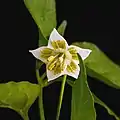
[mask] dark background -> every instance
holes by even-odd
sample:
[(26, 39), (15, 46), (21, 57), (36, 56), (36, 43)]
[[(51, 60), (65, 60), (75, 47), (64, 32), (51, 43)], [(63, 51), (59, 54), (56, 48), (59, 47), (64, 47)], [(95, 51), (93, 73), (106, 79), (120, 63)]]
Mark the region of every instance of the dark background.
[[(69, 44), (75, 41), (86, 41), (95, 43), (101, 50), (105, 52), (107, 56), (112, 59), (115, 63), (120, 64), (120, 43), (119, 45), (120, 37), (120, 4), (115, 1), (105, 1), (91, 2), (79, 0), (69, 1), (71, 0), (56, 0), (57, 14), (57, 18), (59, 25), (64, 19), (68, 21), (68, 25), (65, 33), (65, 37)], [(0, 31), (1, 29), (0, 36), (0, 83), (11, 81), (9, 80), (17, 81), (21, 81), (25, 80), (33, 83), (37, 83), (34, 70), (35, 66), (35, 59), (28, 51), (29, 49), (33, 49), (37, 48), (38, 36), (37, 27), (34, 21), (25, 6), (22, 0), (18, 0), (14, 1), (13, 0), (9, 1), (2, 1), (6, 3), (0, 3), (1, 14), (0, 15)], [(113, 109), (116, 114), (120, 116), (120, 91), (107, 86), (102, 83), (95, 80), (90, 77), (88, 80), (91, 90), (106, 103), (109, 107)], [(50, 86), (44, 90), (44, 96), (45, 112), (48, 120), (55, 120), (55, 116), (56, 106), (58, 99), (60, 84), (56, 83)], [(71, 87), (66, 84), (65, 95), (63, 101), (62, 110), (60, 120), (69, 120), (70, 114)], [(22, 118), (17, 114), (13, 111), (8, 109), (0, 109), (0, 120), (21, 120)], [(97, 114), (97, 120), (115, 120), (113, 117), (108, 115), (106, 110), (96, 104)], [(37, 99), (32, 106), (29, 112), (30, 120), (38, 120), (39, 116), (37, 112)]]

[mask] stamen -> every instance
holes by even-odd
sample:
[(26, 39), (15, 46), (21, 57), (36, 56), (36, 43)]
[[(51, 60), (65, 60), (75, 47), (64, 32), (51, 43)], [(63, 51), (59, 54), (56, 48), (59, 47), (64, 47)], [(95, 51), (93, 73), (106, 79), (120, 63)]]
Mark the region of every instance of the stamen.
[(53, 61), (55, 57), (56, 56), (50, 56), (48, 59), (49, 62)]

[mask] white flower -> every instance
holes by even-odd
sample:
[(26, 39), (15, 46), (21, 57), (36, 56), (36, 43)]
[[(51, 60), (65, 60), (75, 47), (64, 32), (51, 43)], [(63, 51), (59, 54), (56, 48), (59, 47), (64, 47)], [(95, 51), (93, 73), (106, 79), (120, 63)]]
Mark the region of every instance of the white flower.
[(40, 47), (34, 50), (30, 50), (31, 53), (38, 59), (45, 63), (46, 65), (47, 74), (48, 80), (49, 81), (53, 80), (65, 74), (66, 74), (73, 77), (77, 79), (80, 71), (79, 62), (78, 58), (77, 53), (81, 56), (83, 60), (87, 58), (91, 52), (91, 50), (87, 49), (83, 49), (79, 47), (72, 45), (68, 46), (68, 45), (65, 39), (59, 34), (55, 28), (54, 28), (50, 35), (50, 37), (48, 42), (48, 46), (46, 46)]

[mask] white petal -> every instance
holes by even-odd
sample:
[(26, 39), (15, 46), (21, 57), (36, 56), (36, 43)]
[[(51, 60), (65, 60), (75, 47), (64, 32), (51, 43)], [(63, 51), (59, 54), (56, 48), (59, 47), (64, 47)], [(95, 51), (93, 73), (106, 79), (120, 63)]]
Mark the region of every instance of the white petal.
[(89, 56), (92, 51), (93, 50), (88, 49), (84, 49), (73, 45), (70, 45), (70, 47), (75, 47), (75, 48), (80, 56), (82, 56), (80, 57), (84, 60)]
[(48, 43), (48, 47), (50, 48), (54, 48), (53, 47), (51, 43), (55, 41), (57, 42), (58, 41), (64, 41), (66, 49), (67, 49), (68, 45), (66, 40), (59, 34), (55, 28), (54, 28), (50, 35)]
[(76, 80), (78, 77), (80, 72), (80, 68), (79, 65), (74, 62), (75, 63), (77, 68), (76, 69), (74, 72), (70, 72), (66, 70), (68, 69), (65, 70), (64, 74), (68, 74), (67, 75), (75, 78)]
[(65, 74), (64, 73), (64, 72), (58, 74), (54, 74), (54, 72), (53, 71), (47, 70), (47, 74), (48, 82), (53, 80)]
[[(41, 47), (40, 47), (34, 50), (29, 50), (29, 53), (30, 51), (33, 55), (35, 57), (45, 63), (47, 62), (47, 58), (51, 56), (51, 52), (53, 51), (52, 49), (48, 48), (45, 46)], [(47, 53), (48, 54), (44, 53), (41, 52), (47, 49), (47, 50), (51, 50), (47, 52), (50, 52), (49, 54)], [(45, 57), (42, 57), (43, 56)]]

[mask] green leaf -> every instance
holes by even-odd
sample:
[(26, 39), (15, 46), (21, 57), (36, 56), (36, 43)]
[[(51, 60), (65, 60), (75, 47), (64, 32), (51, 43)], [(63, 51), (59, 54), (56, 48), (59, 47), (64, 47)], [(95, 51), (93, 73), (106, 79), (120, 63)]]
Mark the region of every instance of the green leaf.
[(48, 41), (43, 35), (39, 29), (39, 38), (38, 45), (39, 47), (43, 46), (47, 46), (48, 42)]
[(18, 83), (11, 81), (13, 82), (4, 83), (0, 84), (0, 107), (9, 108), (14, 110), (20, 114), (23, 118), (24, 120), (28, 120), (28, 111), (30, 107), (34, 102), (39, 94), (39, 85), (30, 83), (28, 82), (18, 82)]
[(48, 42), (46, 39), (39, 39), (38, 47), (39, 45), (39, 47), (43, 46), (47, 46)]
[(26, 6), (31, 14), (36, 23), (44, 36), (45, 37), (49, 36), (50, 33), (53, 29), (54, 28), (56, 27), (56, 11), (55, 4), (55, 0), (24, 0), (24, 2)]
[(87, 77), (85, 67), (83, 62), (81, 58), (80, 57), (80, 61), (81, 65), (80, 63), (81, 72), (78, 78), (75, 82), (73, 86), (72, 87), (72, 103), (71, 108), (72, 106), (71, 111), (71, 120), (96, 120), (96, 114), (94, 106), (94, 101), (92, 95), (92, 93), (91, 93), (87, 83)]
[(62, 34), (60, 35), (64, 36), (64, 33), (67, 25), (67, 21), (65, 19), (60, 25), (57, 30), (59, 34)]
[(79, 43), (74, 43), (74, 45), (76, 45), (82, 48), (84, 48), (91, 49), (92, 51), (89, 57), (85, 60), (85, 64), (87, 69), (87, 74), (92, 77), (96, 78), (101, 81), (111, 86), (116, 88), (120, 88), (120, 67), (111, 61), (97, 46), (91, 43), (85, 42), (77, 42)]
[(95, 95), (93, 93), (94, 101), (94, 102), (104, 107), (105, 109), (106, 107), (106, 109), (110, 115), (114, 116), (116, 119), (116, 120), (120, 120), (120, 119), (108, 106), (103, 102)]

